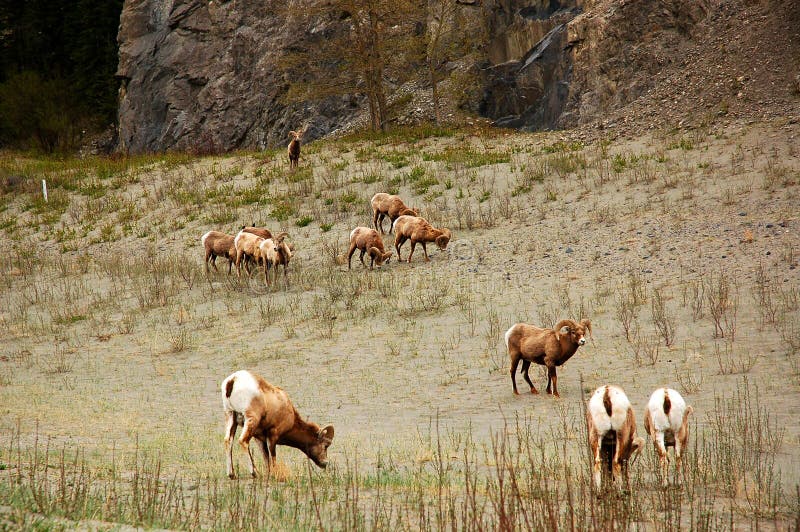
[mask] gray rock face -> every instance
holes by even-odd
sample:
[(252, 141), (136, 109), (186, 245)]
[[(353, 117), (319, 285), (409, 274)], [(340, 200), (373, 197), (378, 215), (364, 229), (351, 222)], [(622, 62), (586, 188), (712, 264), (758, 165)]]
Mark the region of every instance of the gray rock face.
[(289, 86), (274, 67), (284, 51), (298, 40), (288, 21), (271, 7), (272, 3), (255, 0), (238, 0), (226, 2), (215, 0), (125, 0), (118, 34), (120, 60), (117, 74), (121, 81), (119, 104), (119, 150), (132, 153), (167, 150), (188, 150), (202, 152), (215, 152), (241, 148), (262, 148), (288, 144), (287, 131), (307, 126), (306, 139), (310, 140), (326, 133), (338, 125), (338, 118), (352, 106), (344, 98), (332, 98), (318, 104), (284, 104), (279, 100)]
[[(498, 2), (495, 9), (494, 36), (489, 55), (490, 64), (486, 69), (485, 91), (480, 107), (483, 114), (502, 126), (531, 130), (567, 127), (600, 119), (608, 110), (619, 108), (634, 100), (655, 82), (655, 76), (665, 63), (665, 46), (680, 50), (681, 43), (691, 38), (691, 30), (708, 14), (709, 0), (645, 0), (634, 2), (619, 0), (527, 0)], [(540, 34), (540, 39), (526, 50), (524, 45)]]

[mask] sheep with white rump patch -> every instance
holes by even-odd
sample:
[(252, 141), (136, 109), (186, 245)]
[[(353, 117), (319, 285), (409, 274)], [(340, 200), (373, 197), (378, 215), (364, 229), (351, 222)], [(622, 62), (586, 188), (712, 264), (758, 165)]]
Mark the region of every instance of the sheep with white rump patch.
[(660, 460), (663, 486), (667, 486), (668, 461), (667, 448), (671, 446), (674, 447), (678, 475), (677, 480), (680, 484), (680, 475), (682, 468), (682, 451), (687, 448), (689, 434), (688, 419), (693, 410), (676, 390), (667, 387), (655, 390), (650, 397), (645, 415), (644, 425), (647, 432), (653, 440), (654, 446)]
[(245, 370), (240, 370), (227, 377), (221, 384), (222, 402), (226, 417), (225, 438), (225, 447), (227, 458), (227, 473), (230, 478), (237, 478), (233, 468), (232, 451), (232, 443), (239, 426), (244, 427), (238, 442), (248, 455), (251, 475), (256, 477), (256, 471), (249, 445), (250, 440), (254, 438), (260, 443), (268, 469), (276, 464), (276, 445), (285, 445), (299, 449), (321, 468), (327, 467), (327, 450), (334, 438), (334, 429), (332, 425), (321, 428), (315, 423), (303, 420), (295, 408), (284, 390), (269, 383), (260, 376)]
[(595, 485), (598, 491), (601, 487), (601, 453), (606, 457), (607, 470), (612, 473), (614, 482), (618, 483), (623, 475), (627, 486), (629, 482), (628, 467), (631, 458), (640, 450), (644, 443), (644, 438), (636, 436), (636, 425), (635, 416), (630, 402), (622, 389), (613, 385), (605, 385), (596, 389), (589, 400), (587, 412), (588, 439), (593, 461), (593, 476)]

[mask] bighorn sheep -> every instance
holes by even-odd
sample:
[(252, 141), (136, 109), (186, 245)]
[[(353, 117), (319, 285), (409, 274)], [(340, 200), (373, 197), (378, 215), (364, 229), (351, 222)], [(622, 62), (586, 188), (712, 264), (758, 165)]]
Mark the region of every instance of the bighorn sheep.
[(250, 226), (243, 226), (240, 230), (244, 232), (253, 234), (265, 239), (272, 238), (272, 233), (268, 229), (261, 227), (255, 227), (255, 222)]
[(289, 162), (291, 170), (297, 168), (299, 162), (301, 146), (301, 139), (305, 131), (301, 130), (299, 131), (289, 131), (289, 137), (293, 139), (288, 143), (287, 149)]
[(215, 261), (218, 256), (225, 257), (229, 263), (229, 275), (231, 272), (232, 266), (236, 258), (236, 250), (234, 242), (234, 236), (217, 231), (212, 230), (204, 234), (201, 238), (205, 251), (205, 270), (209, 273), (209, 260), (217, 272), (218, 270)]
[(635, 416), (629, 400), (621, 388), (611, 385), (598, 387), (589, 400), (587, 414), (588, 440), (593, 460), (593, 476), (595, 485), (598, 491), (601, 487), (601, 451), (605, 456), (608, 471), (612, 473), (614, 482), (618, 482), (622, 473), (627, 486), (629, 481), (628, 472), (629, 460), (640, 450), (644, 443), (644, 438), (636, 436), (636, 427)]
[[(652, 439), (661, 464), (663, 486), (667, 486), (668, 459), (667, 448), (671, 446), (675, 448), (676, 467), (679, 474), (682, 468), (682, 451), (687, 447), (689, 432), (688, 421), (689, 415), (693, 413), (693, 408), (685, 403), (684, 399), (676, 390), (669, 388), (659, 388), (652, 393), (648, 403), (644, 421), (645, 429)], [(680, 483), (680, 475), (677, 482)]]
[[(236, 251), (236, 258), (235, 263), (237, 267), (238, 276), (241, 276), (241, 268), (242, 258), (246, 257), (255, 261), (256, 265), (261, 264), (261, 254), (260, 245), (265, 239), (254, 234), (241, 230), (236, 236), (234, 240)], [(248, 264), (248, 273), (250, 272)]]
[(276, 445), (280, 444), (297, 448), (307, 455), (317, 466), (324, 468), (328, 465), (327, 450), (334, 438), (334, 427), (330, 425), (321, 429), (317, 424), (303, 420), (295, 408), (284, 390), (269, 383), (260, 376), (245, 370), (240, 370), (227, 377), (221, 384), (221, 395), (226, 418), (225, 437), (225, 448), (227, 456), (227, 474), (232, 479), (237, 477), (233, 468), (232, 445), (238, 426), (244, 427), (238, 442), (248, 455), (251, 475), (256, 477), (256, 470), (248, 444), (253, 437), (260, 443), (269, 470), (276, 462)]
[(351, 259), (356, 249), (360, 249), (360, 259), (365, 268), (364, 256), (366, 252), (371, 259), (369, 267), (371, 271), (375, 262), (379, 268), (384, 262), (388, 262), (392, 256), (392, 252), (386, 252), (384, 246), (382, 239), (376, 230), (361, 226), (354, 229), (350, 234), (350, 246), (348, 252), (348, 269), (351, 269)]
[(400, 249), (407, 239), (411, 241), (411, 249), (407, 261), (410, 264), (416, 244), (421, 243), (424, 252), (425, 261), (430, 261), (427, 253), (426, 244), (429, 242), (435, 242), (438, 247), (443, 250), (446, 249), (451, 237), (451, 233), (449, 229), (434, 229), (429, 222), (423, 218), (407, 215), (399, 216), (394, 222), (393, 227), (395, 234), (395, 246), (398, 256), (398, 261), (402, 262), (402, 258), (400, 253)]
[(385, 193), (376, 193), (371, 200), (371, 204), (373, 212), (373, 224), (376, 230), (379, 229), (382, 234), (384, 234), (383, 223), (384, 218), (388, 216), (390, 220), (390, 234), (395, 221), (400, 215), (418, 216), (419, 214), (417, 210), (407, 207), (399, 196)]
[(265, 283), (269, 285), (268, 270), (275, 269), (274, 277), (277, 277), (277, 267), (283, 264), (284, 279), (287, 280), (287, 270), (289, 262), (293, 254), (293, 246), (285, 242), (284, 240), (288, 233), (282, 232), (272, 238), (264, 239), (260, 244), (260, 253), (261, 257), (264, 262), (264, 269)]
[(560, 397), (557, 387), (557, 375), (556, 368), (562, 365), (573, 356), (579, 347), (585, 344), (586, 340), (585, 336), (587, 332), (591, 335), (591, 321), (583, 318), (580, 323), (570, 320), (562, 320), (552, 329), (546, 329), (523, 323), (517, 323), (508, 330), (505, 335), (505, 340), (511, 363), (510, 371), (514, 395), (518, 393), (515, 376), (518, 363), (522, 361), (522, 371), (525, 381), (529, 384), (531, 393), (535, 394), (539, 393), (531, 381), (528, 373), (531, 362), (546, 366), (548, 370), (548, 381), (546, 391), (550, 395), (552, 383), (552, 392), (555, 397)]

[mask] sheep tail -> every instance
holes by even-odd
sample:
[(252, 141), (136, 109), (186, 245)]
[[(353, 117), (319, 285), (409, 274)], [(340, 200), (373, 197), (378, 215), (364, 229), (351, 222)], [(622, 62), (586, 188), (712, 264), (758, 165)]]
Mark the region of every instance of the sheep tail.
[(612, 413), (612, 404), (610, 396), (608, 387), (606, 387), (605, 390), (603, 400), (603, 404), (605, 409), (608, 416), (611, 417)]
[(666, 390), (665, 391), (664, 397), (663, 410), (665, 415), (669, 415), (671, 408), (671, 401), (668, 394)]
[(226, 398), (230, 398), (233, 389), (235, 378), (236, 377), (232, 377), (226, 382), (226, 386), (225, 391)]

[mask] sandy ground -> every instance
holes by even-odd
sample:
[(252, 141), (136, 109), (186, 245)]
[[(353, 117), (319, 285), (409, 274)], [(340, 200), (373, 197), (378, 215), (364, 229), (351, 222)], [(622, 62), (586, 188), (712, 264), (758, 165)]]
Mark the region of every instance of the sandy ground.
[[(489, 444), (491, 432), (520, 420), (545, 436), (563, 423), (571, 428), (575, 453), (583, 452), (581, 394), (608, 382), (624, 387), (641, 421), (648, 396), (656, 387), (668, 385), (680, 390), (695, 410), (695, 435), (708, 436), (717, 398), (729, 397), (746, 383), (784, 435), (777, 463), (787, 486), (800, 481), (800, 380), (796, 356), (780, 331), (797, 331), (798, 306), (782, 306), (776, 323), (764, 323), (754, 292), (759, 273), (766, 274), (776, 302), (798, 297), (800, 142), (798, 123), (735, 124), (716, 132), (689, 132), (592, 144), (570, 153), (603, 162), (561, 175), (554, 156), (540, 150), (560, 140), (560, 134), (508, 135), (487, 140), (471, 134), (400, 147), (413, 153), (411, 161), (439, 178), (437, 198), (400, 184), (400, 193), (436, 224), (451, 227), (455, 237), (445, 252), (429, 247), (431, 262), (425, 263), (418, 247), (411, 265), (395, 260), (371, 273), (354, 260), (352, 272), (340, 263), (352, 227), (370, 224), (368, 198), (385, 185), (358, 183), (358, 177), (376, 170), (385, 178), (410, 172), (369, 157), (359, 162), (356, 148), (321, 146), (303, 162), (314, 167), (315, 187), (322, 187), (326, 169), (339, 163), (359, 201), (348, 211), (329, 215), (334, 227), (323, 233), (317, 220), (303, 228), (268, 217), (268, 206), (239, 206), (234, 221), (216, 225), (203, 218), (204, 205), (178, 207), (165, 199), (160, 210), (145, 201), (180, 175), (238, 185), (252, 183), (254, 170), (266, 164), (246, 155), (196, 161), (176, 168), (147, 172), (117, 192), (141, 208), (140, 227), (153, 227), (145, 238), (132, 234), (113, 242), (89, 244), (90, 233), (73, 252), (61, 250), (52, 233), (71, 223), (68, 212), (54, 226), (28, 226), (23, 197), (8, 201), (6, 215), (18, 216), (17, 232), (3, 231), (0, 252), (13, 258), (19, 246), (39, 246), (40, 260), (30, 273), (21, 272), (16, 258), (3, 266), (0, 425), (7, 436), (19, 426), (24, 444), (31, 443), (35, 430), (54, 445), (82, 445), (98, 462), (136, 447), (160, 455), (169, 468), (192, 474), (224, 476), (220, 382), (235, 369), (249, 368), (287, 390), (304, 417), (337, 428), (330, 456), (334, 463), (346, 453), (355, 452), (369, 469), (386, 453), (412, 461), (438, 419), (442, 436), (452, 442), (469, 431), (479, 444)], [(291, 287), (265, 292), (257, 275), (247, 284), (232, 283), (224, 272), (205, 277), (199, 238), (208, 229), (232, 230), (252, 218), (274, 229), (285, 226), (298, 250), (290, 270)], [(552, 320), (591, 318), (595, 337), (558, 371), (561, 398), (512, 394), (503, 334), (517, 321), (542, 325)], [(185, 257), (195, 274), (192, 285), (176, 274), (164, 281), (170, 295), (167, 304), (143, 310), (137, 303), (135, 283), (124, 272), (135, 258), (146, 261), (162, 257)], [(706, 303), (701, 319), (694, 318), (692, 287), (726, 278), (737, 297), (735, 341), (716, 338)], [(637, 363), (617, 315), (618, 297), (630, 293), (632, 284), (646, 295), (634, 330), (658, 349), (657, 360)], [(511, 161), (472, 168), (421, 158), (420, 154), (467, 147), (512, 152)], [(667, 348), (652, 324), (651, 304), (659, 289), (675, 329), (675, 342)], [(462, 192), (475, 210), (493, 207), (494, 226), (459, 227), (456, 211)], [(71, 290), (81, 319), (54, 326), (48, 317)], [(510, 195), (524, 175), (546, 159), (543, 182), (532, 181), (530, 191)], [(301, 209), (310, 209), (342, 191), (326, 189), (299, 199)], [(727, 353), (725, 363), (747, 366), (737, 374), (722, 374), (716, 352)], [(29, 302), (32, 287), (53, 287), (53, 297)], [(300, 452), (278, 449), (294, 468), (304, 466)], [(545, 377), (536, 366), (530, 375), (541, 392), (546, 386)], [(613, 167), (615, 154), (628, 161), (618, 174)], [(338, 264), (323, 244), (338, 245)], [(349, 302), (346, 292), (354, 286), (363, 293)], [(691, 138), (691, 149), (674, 145)], [(284, 168), (281, 157), (267, 168)], [(121, 331), (127, 315), (131, 331)], [(399, 148), (382, 145), (376, 153)], [(477, 201), (488, 190), (489, 201)]]

